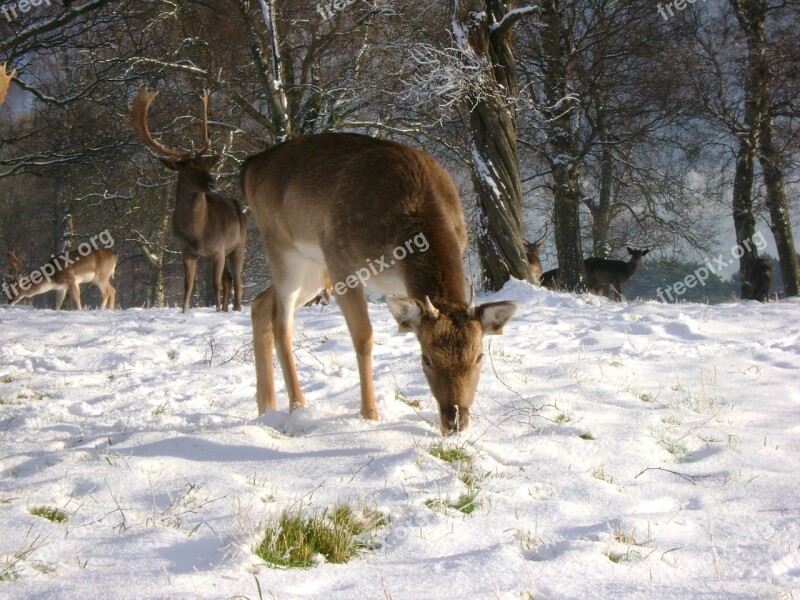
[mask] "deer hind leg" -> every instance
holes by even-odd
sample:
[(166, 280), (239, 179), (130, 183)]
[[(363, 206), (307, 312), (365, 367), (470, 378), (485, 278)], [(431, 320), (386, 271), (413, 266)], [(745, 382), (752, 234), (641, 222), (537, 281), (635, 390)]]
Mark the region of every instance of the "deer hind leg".
[(188, 310), (193, 289), (196, 270), (196, 259), (190, 258), (184, 255), (183, 259), (185, 276), (184, 287), (184, 299), (182, 311), (185, 314)]
[(259, 415), (264, 414), (267, 409), (276, 410), (274, 379), (274, 370), (272, 358), (274, 342), (273, 321), (275, 289), (270, 287), (253, 300), (251, 310), (251, 317), (253, 329), (254, 357), (256, 369), (257, 390), (256, 397)]
[(241, 311), (241, 304), (243, 288), (242, 274), (244, 259), (244, 244), (231, 253), (230, 258), (233, 275), (234, 294), (233, 309), (235, 311)]
[(378, 414), (375, 400), (372, 363), (373, 333), (368, 313), (368, 307), (362, 286), (349, 291), (343, 295), (337, 295), (337, 302), (345, 318), (351, 337), (355, 351), (358, 365), (361, 393), (361, 407), (360, 412), (363, 418), (370, 420), (378, 420)]
[(277, 354), (290, 402), (290, 410), (305, 406), (305, 400), (299, 382), (292, 347), (292, 338), (296, 308), (300, 306), (318, 294), (322, 286), (324, 268), (310, 261), (296, 252), (285, 252), (281, 258), (280, 264), (273, 267), (273, 279), (276, 290), (273, 311), (273, 329)]

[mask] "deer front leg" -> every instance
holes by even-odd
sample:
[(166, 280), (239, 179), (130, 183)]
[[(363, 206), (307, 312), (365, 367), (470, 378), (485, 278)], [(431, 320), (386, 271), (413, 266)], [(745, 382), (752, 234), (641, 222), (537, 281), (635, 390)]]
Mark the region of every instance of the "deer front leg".
[(373, 333), (368, 313), (368, 308), (363, 288), (356, 288), (341, 296), (337, 295), (337, 302), (345, 318), (351, 337), (355, 351), (358, 365), (361, 391), (361, 408), (360, 412), (363, 418), (370, 420), (378, 420), (378, 415), (374, 392), (372, 365)]
[[(67, 288), (62, 288), (64, 289), (58, 288), (60, 289), (56, 289), (55, 308), (56, 311), (60, 311), (67, 293)], [(22, 296), (17, 297), (22, 299)]]
[(259, 415), (264, 414), (267, 409), (275, 410), (276, 406), (274, 382), (274, 370), (272, 358), (274, 341), (273, 322), (273, 305), (275, 293), (274, 288), (270, 287), (259, 295), (252, 303), (251, 312), (251, 317), (253, 329), (254, 357), (256, 369), (257, 389), (256, 398)]
[(69, 289), (72, 302), (73, 308), (77, 310), (82, 310), (80, 295), (80, 289), (77, 280), (73, 278), (69, 282)]
[(187, 257), (185, 254), (183, 260), (185, 276), (184, 289), (184, 299), (182, 312), (187, 313), (189, 306), (193, 289), (196, 270), (196, 259)]
[[(213, 280), (212, 284), (215, 302), (215, 307), (218, 312), (222, 310), (222, 290), (223, 274), (226, 270), (225, 265), (225, 257), (224, 253), (222, 253), (213, 257)], [(224, 309), (227, 310), (227, 305)]]

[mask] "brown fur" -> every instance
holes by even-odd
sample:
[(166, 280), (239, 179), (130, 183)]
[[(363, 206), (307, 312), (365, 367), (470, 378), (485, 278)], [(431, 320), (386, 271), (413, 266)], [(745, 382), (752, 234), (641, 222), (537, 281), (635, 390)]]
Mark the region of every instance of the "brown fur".
[[(90, 252), (82, 257), (75, 250), (58, 256), (55, 262), (56, 272), (50, 281), (45, 280), (38, 283), (32, 283), (26, 291), (21, 288), (21, 280), (16, 281), (16, 293), (12, 295), (9, 302), (12, 306), (23, 299), (35, 296), (52, 290), (56, 291), (55, 310), (60, 310), (67, 292), (70, 292), (73, 307), (77, 310), (82, 310), (79, 287), (80, 283), (91, 283), (96, 286), (102, 295), (101, 309), (107, 305), (113, 309), (115, 305), (116, 291), (109, 281), (114, 277), (118, 257), (116, 253), (109, 249), (99, 248)], [(69, 257), (74, 263), (59, 269), (59, 265), (65, 265), (65, 257)]]
[[(392, 261), (392, 251), (422, 234), (429, 245), (426, 252), (418, 248), (384, 272), (369, 277), (367, 285), (385, 293), (402, 295), (390, 298), (390, 308), (402, 329), (416, 332), (422, 349), (425, 375), (439, 404), (443, 431), (449, 432), (466, 426), (479, 371), (480, 340), (483, 332), (498, 332), (513, 313), (512, 303), (494, 303), (471, 311), (467, 305), (465, 279), (461, 258), (467, 239), (460, 198), (449, 176), (434, 159), (424, 152), (394, 142), (353, 134), (325, 134), (295, 138), (248, 159), (241, 172), (244, 194), (260, 228), (272, 275), (272, 286), (254, 301), (252, 310), (257, 378), (257, 401), (259, 414), (275, 407), (272, 349), (275, 344), (292, 408), (304, 404), (291, 348), (294, 309), (317, 295), (331, 281), (356, 350), (361, 386), (361, 415), (368, 419), (377, 419), (372, 378), (372, 330), (362, 283), (342, 291), (341, 285), (369, 262), (384, 258)], [(435, 317), (422, 301), (428, 296), (434, 301)]]
[(531, 243), (526, 241), (524, 244), (526, 255), (532, 280), (535, 285), (541, 285), (541, 280), (543, 273), (542, 265), (540, 259), (540, 253), (543, 246), (543, 242), (535, 242)]

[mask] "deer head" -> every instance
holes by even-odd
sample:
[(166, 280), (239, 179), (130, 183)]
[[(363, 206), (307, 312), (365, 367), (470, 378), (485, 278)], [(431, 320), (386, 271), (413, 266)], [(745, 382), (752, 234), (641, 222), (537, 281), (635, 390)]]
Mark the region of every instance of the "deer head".
[(203, 121), (204, 141), (199, 149), (186, 151), (166, 146), (154, 138), (150, 132), (147, 121), (149, 109), (158, 92), (148, 93), (147, 85), (141, 87), (130, 110), (128, 122), (140, 138), (158, 155), (159, 159), (165, 167), (178, 173), (180, 186), (188, 193), (207, 193), (213, 191), (216, 185), (214, 176), (210, 172), (222, 157), (218, 155), (202, 156), (212, 146), (208, 133), (208, 102), (210, 93), (207, 89), (201, 97), (203, 105)]
[(389, 307), (402, 331), (414, 331), (420, 344), (423, 371), (439, 407), (441, 432), (446, 435), (462, 431), (469, 426), (469, 415), (478, 383), (483, 356), (483, 334), (497, 335), (502, 333), (503, 326), (516, 312), (518, 304), (511, 302), (497, 302), (474, 306), (474, 291), (469, 306), (440, 302), (437, 309), (426, 295), (424, 302), (415, 299), (394, 296), (389, 298)]

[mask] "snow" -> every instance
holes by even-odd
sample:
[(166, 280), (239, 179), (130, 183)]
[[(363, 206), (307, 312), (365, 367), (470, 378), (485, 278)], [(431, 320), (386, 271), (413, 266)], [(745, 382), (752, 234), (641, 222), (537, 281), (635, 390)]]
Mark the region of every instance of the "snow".
[[(0, 574), (14, 561), (15, 580), (0, 581), (2, 598), (258, 598), (257, 580), (264, 598), (500, 598), (504, 599), (639, 598), (657, 599), (788, 598), (800, 594), (800, 390), (797, 385), (800, 345), (797, 299), (765, 305), (749, 302), (721, 305), (623, 304), (556, 294), (513, 281), (501, 292), (478, 301), (516, 299), (522, 307), (501, 336), (485, 338), (486, 354), (470, 430), (446, 443), (464, 448), (478, 467), (477, 508), (471, 515), (429, 510), (426, 499), (454, 500), (467, 491), (456, 466), (433, 457), (428, 450), (439, 441), (436, 409), (418, 362), (418, 345), (413, 336), (399, 334), (385, 304), (370, 305), (376, 335), (375, 378), (381, 421), (360, 420), (357, 367), (343, 320), (336, 306), (299, 310), (294, 351), (309, 407), (288, 415), (283, 382), (278, 382), (279, 410), (256, 418), (249, 315), (196, 309), (184, 316), (175, 309), (63, 312), (16, 307), (0, 309)], [(358, 499), (391, 517), (375, 547), (344, 565), (320, 564), (307, 570), (267, 568), (253, 553), (265, 521), (284, 508), (301, 505), (313, 511)], [(68, 520), (57, 524), (29, 513), (35, 506), (60, 507)]]

